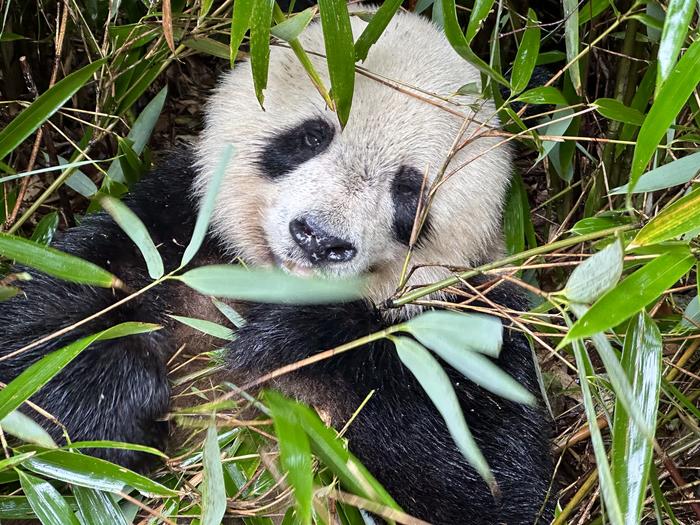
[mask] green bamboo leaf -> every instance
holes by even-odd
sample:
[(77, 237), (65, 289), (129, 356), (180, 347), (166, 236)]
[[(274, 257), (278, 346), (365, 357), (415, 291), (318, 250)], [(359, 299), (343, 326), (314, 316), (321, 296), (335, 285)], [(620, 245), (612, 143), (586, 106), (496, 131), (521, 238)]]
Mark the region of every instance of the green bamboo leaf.
[(630, 248), (658, 243), (672, 239), (700, 228), (700, 187), (699, 187), (664, 209), (646, 225), (640, 230), (630, 245)]
[(211, 321), (174, 315), (170, 315), (168, 316), (187, 326), (189, 326), (203, 333), (221, 339), (231, 341), (234, 339), (234, 335), (231, 329)]
[(255, 0), (237, 0), (234, 3), (231, 23), (230, 52), (230, 62), (231, 68), (233, 68), (241, 44), (244, 38), (246, 33), (250, 27), (251, 19)]
[(126, 322), (98, 333), (80, 339), (68, 345), (45, 356), (27, 368), (7, 385), (4, 389), (0, 390), (0, 420), (6, 417), (34, 394), (57, 374), (86, 348), (96, 341), (150, 332), (160, 328), (158, 325), (143, 323)]
[(25, 460), (23, 466), (35, 473), (71, 484), (109, 492), (128, 492), (130, 487), (137, 490), (146, 497), (171, 497), (179, 495), (176, 491), (123, 467), (92, 456), (60, 450), (43, 453)]
[(15, 296), (20, 292), (19, 288), (8, 286), (0, 286), (0, 302), (11, 298)]
[(593, 102), (596, 111), (606, 118), (617, 121), (637, 126), (641, 126), (645, 116), (639, 111), (633, 108), (625, 106), (623, 103), (616, 99), (608, 98), (599, 98)]
[(195, 225), (192, 236), (188, 245), (184, 252), (180, 267), (186, 266), (197, 253), (206, 235), (210, 219), (214, 208), (221, 184), (231, 159), (234, 153), (233, 145), (227, 144), (224, 148), (218, 165), (209, 181), (204, 199), (200, 201), (199, 209)]
[(220, 42), (211, 38), (190, 38), (182, 41), (182, 44), (188, 48), (196, 51), (202, 53), (226, 60), (230, 59), (230, 46)]
[(699, 296), (696, 295), (688, 304), (684, 311), (680, 324), (681, 329), (687, 329), (698, 330), (700, 327), (700, 303)]
[(685, 104), (690, 95), (700, 82), (700, 40), (692, 43), (673, 69), (659, 91), (658, 95), (647, 115), (639, 132), (636, 146), (634, 150), (628, 191), (634, 190), (636, 183), (652, 157), (661, 139)]
[(274, 0), (254, 0), (254, 4), (250, 17), (250, 60), (255, 92), (259, 103), (262, 108), (264, 101), (264, 96), (263, 92), (267, 85), (270, 51), (270, 30), (272, 19), (273, 8), (275, 3)]
[(511, 78), (512, 93), (517, 94), (526, 88), (532, 75), (539, 52), (540, 40), (540, 30), (535, 12), (529, 8), (528, 13), (527, 27), (524, 33), (515, 58)]
[(207, 295), (260, 302), (285, 302), (299, 304), (319, 304), (347, 300), (358, 299), (362, 297), (363, 282), (356, 279), (334, 280), (296, 277), (277, 271), (262, 269), (248, 269), (233, 265), (214, 265), (195, 268), (176, 278), (201, 293)]
[[(168, 94), (167, 85), (158, 92), (158, 93), (146, 106), (135, 120), (133, 125), (126, 138), (131, 144), (131, 149), (137, 156), (142, 153), (150, 138), (161, 113)], [(126, 183), (126, 179), (121, 164), (118, 159), (111, 163), (108, 169), (107, 174), (111, 179), (121, 183)]]
[(590, 0), (581, 7), (579, 14), (579, 26), (580, 26), (591, 20), (607, 9), (610, 5), (609, 0)]
[[(24, 496), (0, 496), (0, 519), (15, 520), (36, 520), (36, 516), (26, 497)], [(66, 496), (64, 499), (66, 500), (71, 508), (77, 510), (77, 506), (73, 497)]]
[[(0, 472), (3, 472), (18, 465), (19, 465), (27, 459), (37, 454), (37, 451), (30, 451), (25, 453), (15, 454), (11, 456), (4, 459), (0, 460)], [(3, 518), (2, 512), (0, 510), (0, 518)]]
[[(616, 489), (625, 525), (634, 525), (640, 522), (647, 486), (649, 469), (653, 454), (653, 444), (628, 415), (619, 399), (615, 407), (612, 431), (613, 439), (611, 454), (613, 483)], [(656, 425), (656, 416), (659, 400), (662, 369), (662, 355), (663, 347), (660, 333), (655, 323), (645, 312), (641, 312), (635, 322), (631, 322), (628, 328), (622, 356), (622, 365), (632, 386), (635, 403), (643, 415), (647, 428), (654, 429)]]
[(694, 5), (692, 1), (684, 0), (669, 0), (658, 50), (658, 64), (656, 88), (658, 92), (670, 75), (691, 24), (691, 20), (694, 9)]
[(294, 401), (286, 399), (276, 392), (266, 392), (266, 397), (272, 396), (277, 397), (275, 401), (293, 421), (297, 421), (307, 434), (315, 454), (340, 480), (347, 489), (356, 494), (396, 510), (401, 509), (382, 486), (367, 470), (343, 445), (334, 430), (327, 427), (311, 409)]
[(227, 505), (224, 475), (221, 459), (221, 453), (218, 442), (217, 429), (213, 420), (209, 425), (204, 445), (203, 456), (203, 464), (204, 472), (202, 484), (202, 502), (201, 525), (218, 525), (221, 523), (225, 513)]
[(315, 13), (315, 8), (309, 8), (288, 18), (271, 28), (271, 34), (275, 37), (283, 40), (287, 42), (297, 39), (306, 28), (313, 18)]
[(562, 346), (575, 339), (589, 336), (616, 326), (638, 312), (669, 288), (684, 275), (693, 266), (694, 258), (689, 251), (673, 250), (660, 256), (648, 263), (625, 279), (614, 288), (602, 296), (573, 326), (561, 344)]
[(402, 330), (408, 332), (424, 345), (436, 351), (440, 349), (454, 353), (459, 353), (468, 351), (479, 352), (494, 358), (498, 357), (502, 344), (502, 334), (503, 330), (501, 322), (497, 317), (473, 313), (467, 314), (442, 310), (425, 312), (413, 318), (402, 326)]
[(578, 340), (572, 343), (578, 371), (579, 380), (583, 397), (584, 407), (589, 426), (594, 453), (600, 481), (600, 487), (608, 517), (613, 525), (624, 525), (622, 513), (611, 471), (601, 432), (597, 420), (597, 415), (589, 383), (590, 378), (596, 377), (582, 341)]
[(115, 502), (109, 494), (102, 491), (74, 485), (72, 490), (79, 508), (81, 519), (83, 525), (129, 525), (120, 507)]
[(106, 449), (106, 448), (113, 449), (128, 450), (147, 453), (167, 459), (169, 457), (160, 450), (144, 445), (107, 440), (93, 440), (89, 441), (73, 441), (68, 448), (72, 450), (77, 450), (90, 448), (91, 449), (95, 448)]
[(562, 94), (557, 88), (548, 86), (547, 86), (533, 88), (522, 93), (514, 100), (534, 104), (549, 104), (567, 106), (568, 102)]
[(32, 509), (43, 525), (80, 525), (79, 521), (73, 512), (70, 506), (60, 493), (48, 482), (19, 470), (17, 471), (22, 489)]
[[(579, 21), (578, 0), (563, 0), (563, 5), (565, 25), (564, 29), (565, 33), (565, 40), (567, 59), (568, 62), (573, 62), (579, 53)], [(574, 88), (577, 94), (581, 95), (581, 83), (579, 63), (574, 61), (569, 68), (568, 72)]]
[(476, 0), (472, 9), (465, 36), (467, 42), (469, 45), (481, 27), (484, 21), (488, 16), (493, 6), (495, 0)]
[(279, 442), (280, 458), (282, 466), (287, 473), (287, 480), (293, 489), (297, 506), (297, 520), (303, 524), (310, 524), (312, 513), (313, 479), (311, 452), (309, 440), (300, 423), (287, 409), (286, 404), (279, 402), (280, 395), (266, 395), (266, 400), (274, 421), (275, 433)]
[(36, 226), (31, 236), (30, 240), (39, 244), (49, 245), (53, 239), (55, 233), (59, 223), (59, 217), (57, 212), (51, 212), (43, 217)]
[(0, 233), (0, 254), (20, 264), (25, 265), (57, 278), (72, 282), (108, 288), (121, 286), (121, 282), (116, 276), (92, 263), (50, 247), (41, 245), (22, 238)]
[(340, 124), (344, 126), (349, 117), (354, 88), (355, 74), (355, 52), (351, 25), (347, 7), (345, 0), (319, 0), (320, 14), (325, 43), (326, 56), (331, 83), (331, 93)]
[(0, 159), (4, 158), (28, 137), (57, 111), (82, 87), (88, 82), (95, 72), (105, 64), (105, 59), (96, 61), (65, 77), (44, 93), (12, 120), (0, 133)]
[(388, 25), (395, 13), (401, 5), (402, 0), (386, 0), (373, 15), (372, 18), (358, 39), (355, 43), (355, 61), (364, 61), (368, 54), (370, 47), (377, 41)]
[(136, 245), (143, 256), (146, 263), (149, 275), (153, 279), (157, 279), (163, 276), (164, 272), (163, 261), (153, 241), (150, 236), (146, 227), (137, 215), (125, 204), (117, 199), (108, 196), (104, 196), (99, 200), (100, 204), (103, 208), (114, 220), (127, 235)]
[(576, 267), (569, 278), (563, 292), (569, 300), (578, 303), (590, 304), (616, 285), (622, 274), (624, 249), (620, 240), (615, 240), (614, 242)]
[(625, 225), (631, 223), (630, 219), (625, 216), (603, 216), (599, 217), (588, 217), (577, 222), (570, 230), (573, 234), (580, 235), (585, 235), (591, 233)]
[(497, 483), (482, 453), (468, 428), (460, 405), (449, 378), (437, 360), (423, 347), (411, 339), (403, 337), (392, 337), (399, 357), (404, 365), (412, 372), (444, 419), (450, 433), (459, 449), (470, 464), (488, 484), (492, 494), (496, 495), (500, 492)]
[(45, 448), (57, 448), (57, 446), (47, 431), (31, 418), (16, 410), (11, 412), (0, 421), (0, 427), (4, 432), (20, 439), (25, 442), (35, 444)]
[[(635, 194), (655, 191), (687, 183), (695, 177), (700, 171), (700, 151), (673, 161), (644, 173), (638, 180), (631, 193)], [(612, 195), (623, 194), (629, 192), (629, 185), (626, 185), (615, 188), (609, 193)]]
[(444, 14), (444, 31), (448, 40), (456, 52), (463, 58), (469, 62), (477, 69), (500, 84), (509, 87), (509, 82), (499, 73), (476, 55), (469, 46), (469, 42), (463, 33), (458, 20), (456, 10), (455, 0), (439, 0)]

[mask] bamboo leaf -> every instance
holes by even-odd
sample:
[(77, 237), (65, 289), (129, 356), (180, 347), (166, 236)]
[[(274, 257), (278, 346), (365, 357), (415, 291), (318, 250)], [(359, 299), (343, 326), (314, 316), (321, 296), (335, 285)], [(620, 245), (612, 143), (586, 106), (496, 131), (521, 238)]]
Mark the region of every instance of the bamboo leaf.
[(149, 275), (153, 279), (157, 279), (163, 276), (164, 272), (164, 268), (162, 259), (153, 241), (150, 236), (146, 227), (137, 215), (125, 204), (117, 199), (107, 196), (100, 197), (100, 204), (110, 215), (119, 226), (136, 245), (143, 256), (146, 263)]
[(468, 24), (465, 37), (467, 43), (470, 44), (473, 39), (481, 27), (484, 21), (488, 16), (493, 6), (495, 0), (476, 0), (474, 3)]
[(274, 4), (274, 0), (254, 0), (254, 4), (250, 17), (250, 59), (255, 92), (259, 103), (262, 108), (264, 101), (264, 96), (263, 92), (267, 85), (270, 51), (270, 29)]
[(204, 445), (203, 458), (203, 464), (204, 470), (202, 490), (202, 506), (201, 525), (218, 525), (221, 523), (225, 513), (227, 504), (225, 486), (223, 467), (222, 466), (216, 426), (213, 420), (209, 425)]
[[(700, 151), (673, 161), (644, 173), (638, 180), (631, 193), (635, 194), (649, 192), (667, 188), (686, 183), (693, 179), (700, 171)], [(630, 190), (627, 184), (611, 190), (610, 194), (615, 195), (627, 193)]]
[(402, 0), (386, 0), (373, 15), (372, 18), (355, 43), (355, 61), (364, 61), (368, 54), (370, 48), (379, 38), (386, 28), (396, 12), (401, 5)]
[(656, 88), (658, 92), (670, 75), (691, 24), (691, 20), (694, 8), (693, 2), (686, 0), (669, 0), (658, 50), (658, 64)]
[(238, 51), (247, 31), (250, 27), (253, 8), (256, 0), (236, 0), (233, 5), (233, 9), (231, 25), (230, 50), (230, 64), (232, 69), (238, 55)]
[(634, 190), (636, 183), (652, 157), (661, 139), (688, 99), (690, 95), (700, 82), (700, 41), (694, 41), (670, 73), (666, 81), (660, 89), (657, 97), (648, 113), (640, 130), (633, 156), (628, 192)]
[[(634, 525), (640, 522), (647, 486), (649, 470), (653, 454), (652, 443), (629, 416), (619, 398), (615, 408), (612, 432), (613, 438), (611, 454), (613, 483), (616, 489), (625, 525)], [(629, 326), (626, 337), (622, 357), (622, 365), (631, 383), (635, 404), (641, 412), (648, 429), (654, 429), (656, 425), (656, 416), (659, 400), (662, 369), (662, 355), (663, 347), (660, 333), (655, 322), (643, 311)]]
[(624, 522), (613, 479), (610, 466), (601, 433), (597, 421), (597, 416), (594, 403), (589, 384), (589, 378), (596, 377), (582, 341), (572, 341), (583, 398), (585, 412), (591, 434), (591, 443), (592, 443), (600, 480), (600, 487), (608, 516), (613, 525), (623, 525)]
[(529, 8), (528, 13), (527, 27), (524, 33), (517, 52), (513, 65), (513, 69), (511, 79), (512, 93), (517, 94), (526, 88), (532, 75), (539, 52), (540, 40), (540, 30), (535, 12)]
[(548, 86), (547, 86), (533, 88), (522, 93), (514, 100), (534, 104), (549, 104), (567, 106), (568, 102), (562, 94), (557, 88)]
[(17, 471), (22, 489), (32, 509), (43, 525), (80, 525), (80, 523), (69, 505), (60, 493), (48, 482), (19, 470)]
[(108, 492), (124, 492), (130, 490), (126, 487), (131, 487), (147, 497), (169, 497), (178, 496), (177, 492), (146, 477), (120, 466), (101, 459), (86, 455), (62, 450), (56, 450), (29, 458), (23, 464), (27, 469), (52, 479), (63, 481), (71, 484)]
[(455, 443), (466, 459), (487, 483), (493, 495), (497, 495), (499, 491), (497, 483), (482, 453), (468, 428), (459, 402), (449, 378), (437, 360), (423, 347), (411, 339), (403, 337), (392, 337), (399, 357), (403, 363), (416, 378), (442, 416)]
[(107, 288), (120, 286), (121, 282), (116, 276), (92, 263), (50, 247), (41, 245), (22, 238), (0, 233), (0, 254), (20, 264), (28, 266), (47, 274), (60, 279), (81, 284), (85, 284)]
[(629, 247), (644, 246), (669, 240), (700, 228), (700, 187), (696, 189), (664, 209), (640, 230)]
[(602, 295), (614, 287), (622, 275), (624, 249), (620, 240), (615, 240), (614, 242), (576, 267), (569, 278), (563, 291), (568, 299), (574, 302), (588, 304), (592, 303)]
[(287, 42), (297, 39), (306, 28), (313, 18), (315, 13), (315, 8), (309, 8), (288, 18), (271, 28), (271, 35)]
[(0, 159), (4, 158), (28, 137), (43, 123), (47, 120), (57, 111), (82, 87), (88, 82), (95, 72), (105, 64), (105, 59), (94, 62), (65, 77), (44, 93), (12, 120), (0, 133)]
[(279, 442), (281, 464), (287, 473), (287, 480), (293, 489), (297, 506), (297, 520), (303, 524), (310, 524), (312, 513), (313, 477), (311, 451), (308, 438), (301, 425), (286, 408), (285, 404), (279, 402), (281, 396), (275, 395), (267, 395), (266, 399), (274, 421), (275, 433)]
[(45, 448), (57, 448), (57, 446), (47, 431), (31, 418), (21, 412), (15, 410), (6, 415), (0, 422), (0, 427), (4, 432), (20, 439), (25, 442), (35, 444)]
[(581, 83), (579, 63), (574, 61), (579, 53), (579, 21), (578, 0), (563, 0), (563, 5), (565, 25), (564, 29), (565, 33), (565, 40), (567, 59), (569, 63), (573, 62), (568, 70), (573, 86), (577, 94), (581, 95)]
[(72, 491), (76, 499), (83, 525), (129, 525), (122, 511), (109, 494), (102, 491), (74, 485)]
[(347, 7), (345, 0), (318, 0), (325, 43), (326, 56), (331, 83), (331, 93), (340, 124), (344, 127), (349, 117), (354, 88), (355, 74), (355, 52), (351, 25)]
[(120, 324), (96, 334), (82, 338), (68, 345), (45, 356), (28, 367), (7, 385), (4, 389), (0, 390), (0, 419), (3, 419), (16, 409), (56, 375), (86, 348), (96, 341), (150, 332), (160, 328), (158, 325), (128, 322)]
[(411, 334), (424, 345), (437, 352), (441, 350), (457, 354), (469, 351), (482, 353), (496, 359), (501, 351), (503, 326), (497, 317), (473, 313), (467, 314), (442, 310), (426, 312), (415, 317), (403, 325), (403, 330)]
[(221, 339), (230, 341), (234, 340), (234, 335), (231, 329), (211, 321), (174, 315), (170, 315), (168, 316), (187, 326), (189, 326), (203, 333)]
[(693, 266), (694, 258), (689, 251), (673, 250), (660, 256), (648, 263), (621, 282), (614, 288), (598, 299), (588, 311), (573, 326), (560, 346), (564, 345), (575, 339), (589, 336), (616, 326), (638, 312), (655, 299), (682, 277)]
[(207, 295), (260, 302), (285, 302), (297, 304), (319, 304), (360, 298), (362, 294), (362, 282), (356, 279), (338, 280), (331, 280), (316, 278), (305, 278), (293, 276), (277, 271), (262, 269), (247, 269), (233, 265), (214, 265), (195, 268), (176, 278), (201, 293)]
[(455, 0), (439, 0), (444, 14), (444, 29), (445, 35), (456, 52), (480, 71), (497, 82), (505, 86), (509, 86), (508, 81), (499, 73), (476, 55), (471, 49), (467, 40), (462, 32), (457, 16), (456, 9)]
[(208, 182), (206, 193), (204, 197), (200, 202), (198, 214), (192, 236), (188, 245), (184, 252), (180, 266), (183, 267), (187, 265), (197, 253), (206, 235), (208, 228), (210, 219), (214, 208), (221, 184), (234, 152), (233, 145), (227, 144), (224, 148), (218, 165)]
[(597, 112), (609, 119), (637, 126), (641, 126), (645, 116), (639, 111), (633, 108), (625, 106), (623, 103), (616, 99), (608, 98), (599, 98), (593, 102)]

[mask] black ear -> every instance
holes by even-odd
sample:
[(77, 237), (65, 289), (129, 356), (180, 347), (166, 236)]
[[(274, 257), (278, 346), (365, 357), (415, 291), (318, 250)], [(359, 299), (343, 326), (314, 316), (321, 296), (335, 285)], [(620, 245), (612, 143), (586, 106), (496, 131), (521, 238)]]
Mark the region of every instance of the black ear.
[(282, 10), (286, 12), (290, 11), (290, 5), (292, 8), (292, 12), (299, 12), (304, 10), (317, 4), (317, 2), (313, 0), (278, 0), (277, 3)]

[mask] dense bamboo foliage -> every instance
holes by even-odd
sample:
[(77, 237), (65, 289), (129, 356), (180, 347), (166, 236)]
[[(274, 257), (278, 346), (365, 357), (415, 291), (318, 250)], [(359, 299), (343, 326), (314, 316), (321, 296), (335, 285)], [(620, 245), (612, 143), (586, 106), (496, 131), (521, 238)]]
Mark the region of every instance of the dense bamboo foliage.
[[(484, 365), (494, 392), (527, 403), (527, 392), (483, 363), (501, 346), (494, 318), (506, 320), (529, 336), (541, 363), (543, 384), (556, 425), (553, 445), (557, 469), (550, 496), (559, 503), (555, 524), (700, 524), (700, 310), (698, 277), (700, 253), (700, 47), (699, 4), (693, 0), (494, 1), (388, 0), (373, 14), (356, 7), (351, 15), (344, 0), (325, 0), (292, 16), (270, 0), (0, 0), (0, 301), (20, 293), (26, 275), (12, 272), (12, 260), (83, 285), (128, 289), (117, 274), (48, 247), (56, 232), (79, 223), (83, 215), (104, 208), (140, 248), (154, 285), (176, 278), (204, 294), (259, 300), (331, 300), (355, 297), (358, 283), (309, 282), (236, 267), (214, 267), (183, 271), (202, 243), (214, 202), (206, 198), (180, 269), (168, 274), (146, 229), (119, 199), (147, 171), (160, 151), (191, 139), (201, 125), (201, 103), (219, 75), (242, 57), (252, 60), (255, 93), (263, 106), (270, 45), (290, 46), (341, 123), (351, 114), (354, 74), (398, 8), (421, 12), (442, 27), (453, 48), (482, 72), (482, 85), (465, 85), (460, 91), (495, 100), (503, 129), (487, 131), (518, 148), (518, 166), (505, 209), (506, 257), (425, 287), (397, 290), (394, 306), (423, 300), (430, 293), (484, 274), (515, 282), (529, 292), (534, 307), (525, 313), (489, 307), (487, 316), (430, 313), (342, 348), (346, 352), (369, 340), (388, 337), (443, 413), (460, 448), (488, 482), (491, 475), (444, 386), (448, 382), (429, 349), (460, 370)], [(125, 323), (74, 342), (41, 360), (0, 390), (0, 520), (38, 518), (43, 524), (168, 523), (217, 524), (226, 516), (251, 524), (292, 523), (365, 523), (358, 509), (367, 509), (399, 523), (414, 523), (311, 409), (273, 393), (252, 397), (246, 391), (270, 377), (232, 386), (220, 372), (221, 351), (182, 357), (170, 367), (175, 399), (172, 417), (183, 435), (158, 471), (146, 476), (79, 453), (90, 446), (140, 448), (134, 445), (104, 442), (57, 447), (43, 429), (16, 409), (94, 341), (159, 329), (156, 325)], [(297, 38), (315, 18), (323, 24), (331, 85), (325, 85)], [(177, 320), (226, 342), (242, 322), (235, 311), (217, 302), (231, 326), (182, 317)], [(355, 42), (349, 29), (350, 16), (362, 16), (370, 25)], [(473, 288), (457, 309), (473, 314), (469, 299), (484, 291)]]

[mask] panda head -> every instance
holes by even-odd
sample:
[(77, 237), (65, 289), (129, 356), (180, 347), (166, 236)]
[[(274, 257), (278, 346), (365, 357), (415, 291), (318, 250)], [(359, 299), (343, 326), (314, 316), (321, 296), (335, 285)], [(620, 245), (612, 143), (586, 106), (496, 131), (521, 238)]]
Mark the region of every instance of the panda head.
[[(290, 49), (273, 45), (263, 110), (254, 97), (250, 64), (241, 63), (225, 76), (208, 104), (205, 129), (197, 146), (199, 174), (196, 187), (202, 193), (227, 144), (235, 146), (235, 156), (226, 172), (212, 219), (212, 229), (222, 245), (250, 265), (276, 265), (299, 274), (315, 272), (333, 276), (367, 275), (369, 284), (366, 296), (378, 302), (389, 298), (396, 288), (405, 260), (419, 198), (442, 173), (442, 182), (436, 191), (409, 265), (427, 265), (412, 274), (409, 284), (425, 284), (447, 275), (437, 264), (462, 267), (478, 264), (501, 252), (501, 211), (511, 169), (510, 152), (496, 136), (472, 138), (498, 127), (492, 103), (476, 97), (454, 96), (460, 86), (481, 81), (477, 71), (455, 53), (438, 28), (414, 14), (397, 13), (362, 65), (371, 75), (357, 74), (352, 110), (345, 128), (341, 130), (335, 113), (329, 110)], [(299, 39), (328, 86), (326, 71), (323, 39), (320, 24), (311, 24)], [(353, 16), (352, 23), (356, 38), (367, 24)], [(466, 140), (467, 144), (448, 160), (452, 147)]]

